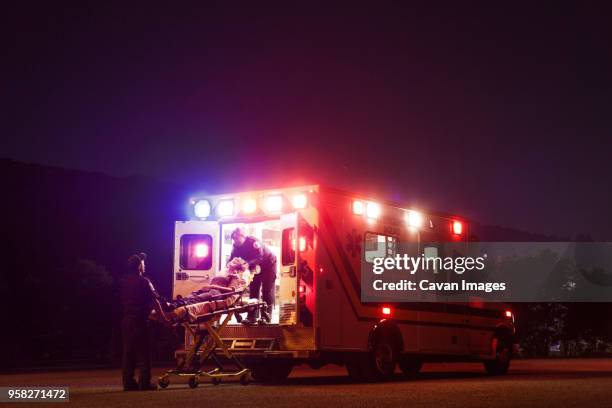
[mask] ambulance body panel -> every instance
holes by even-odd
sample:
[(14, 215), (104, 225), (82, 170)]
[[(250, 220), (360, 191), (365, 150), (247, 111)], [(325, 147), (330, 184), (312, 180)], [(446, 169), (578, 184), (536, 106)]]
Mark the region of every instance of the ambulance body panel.
[[(420, 251), (429, 242), (451, 242), (468, 244), (468, 225), (459, 217), (402, 208), (397, 205), (315, 185), (201, 197), (191, 200), (192, 207), (199, 206), (199, 214), (193, 213), (193, 220), (176, 222), (173, 296), (185, 296), (220, 273), (228, 260), (231, 249), (231, 230), (238, 225), (270, 247), (277, 257), (276, 304), (272, 313), (272, 324), (261, 326), (230, 325), (221, 333), (228, 345), (246, 357), (289, 358), (315, 366), (329, 362), (342, 363), (348, 354), (371, 352), (377, 330), (392, 334), (401, 354), (418, 356), (422, 361), (453, 360), (484, 360), (496, 358), (496, 347), (500, 334), (509, 338), (514, 335), (514, 322), (503, 304), (425, 302), (386, 304), (362, 303), (360, 293), (362, 260), (375, 256), (384, 256), (373, 243), (384, 242), (388, 252), (401, 243), (418, 243)], [(415, 227), (410, 225), (414, 213), (422, 225)], [(207, 255), (198, 261), (189, 257), (199, 255)], [(190, 339), (186, 338), (186, 347), (190, 346)]]

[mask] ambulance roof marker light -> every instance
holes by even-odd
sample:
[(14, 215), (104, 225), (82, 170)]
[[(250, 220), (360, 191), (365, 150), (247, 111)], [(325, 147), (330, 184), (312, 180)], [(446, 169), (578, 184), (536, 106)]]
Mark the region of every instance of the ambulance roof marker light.
[(217, 205), (217, 215), (220, 217), (230, 217), (234, 215), (234, 200), (232, 199), (223, 199), (225, 200), (220, 200), (218, 204)]
[(366, 205), (366, 216), (371, 219), (376, 219), (380, 216), (381, 210), (380, 205), (376, 203), (372, 202), (368, 202)]
[(193, 209), (194, 215), (198, 218), (204, 219), (210, 216), (211, 208), (210, 202), (209, 201), (204, 199), (200, 199), (200, 200), (195, 201), (193, 205)]
[(272, 213), (278, 213), (282, 212), (283, 208), (283, 199), (282, 195), (270, 195), (266, 197), (265, 204), (265, 208), (267, 212)]
[(419, 229), (422, 227), (423, 223), (423, 215), (419, 212), (411, 210), (409, 210), (406, 216), (406, 220), (409, 226), (414, 228)]
[(307, 207), (308, 203), (308, 198), (306, 194), (302, 193), (297, 193), (299, 194), (295, 194), (292, 198), (292, 204), (294, 209), (303, 209)]
[(363, 215), (364, 213), (364, 205), (363, 201), (357, 200), (353, 200), (352, 205), (352, 210), (353, 214), (358, 215)]
[(242, 200), (242, 212), (245, 214), (252, 214), (256, 212), (257, 208), (257, 202), (254, 198), (250, 197), (247, 197)]

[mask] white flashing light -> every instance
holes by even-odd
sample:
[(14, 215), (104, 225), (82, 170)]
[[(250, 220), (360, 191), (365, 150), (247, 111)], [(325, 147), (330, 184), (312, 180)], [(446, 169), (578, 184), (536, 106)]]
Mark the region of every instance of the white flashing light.
[(267, 212), (272, 213), (277, 213), (282, 212), (283, 206), (283, 197), (280, 195), (271, 195), (266, 198), (265, 203), (265, 208)]
[(234, 200), (232, 199), (225, 199), (227, 200), (222, 200), (218, 202), (217, 209), (217, 215), (221, 217), (226, 217), (233, 216), (234, 214)]
[(194, 215), (199, 218), (206, 218), (211, 215), (210, 214), (211, 210), (210, 202), (207, 200), (199, 200), (195, 202), (193, 207)]
[(358, 215), (363, 215), (364, 213), (364, 207), (365, 207), (363, 202), (359, 200), (354, 200), (352, 204), (352, 210), (353, 214)]
[(308, 203), (308, 199), (307, 195), (303, 193), (295, 194), (292, 198), (292, 204), (294, 209), (303, 209), (307, 207)]
[(200, 243), (195, 245), (195, 256), (198, 258), (205, 258), (208, 256), (209, 252), (209, 248), (207, 244), (205, 243)]
[(242, 200), (242, 212), (246, 214), (252, 214), (256, 212), (257, 208), (257, 201), (253, 198), (249, 197)]
[(420, 212), (409, 210), (406, 216), (406, 220), (409, 226), (418, 229), (422, 227), (423, 223), (423, 216)]
[(381, 208), (379, 204), (372, 202), (368, 202), (366, 205), (366, 215), (368, 218), (375, 219), (379, 217), (381, 213)]

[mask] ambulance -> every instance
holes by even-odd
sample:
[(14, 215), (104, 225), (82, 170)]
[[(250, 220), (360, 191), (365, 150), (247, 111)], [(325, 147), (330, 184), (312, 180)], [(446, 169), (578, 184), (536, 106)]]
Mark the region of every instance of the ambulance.
[[(501, 303), (467, 302), (462, 303), (436, 302), (362, 303), (360, 283), (362, 265), (379, 255), (393, 255), (399, 243), (411, 243), (424, 247), (433, 242), (451, 242), (469, 245), (467, 221), (459, 217), (418, 210), (318, 185), (194, 197), (189, 202), (189, 219), (176, 222), (173, 275), (173, 297), (188, 295), (221, 273), (229, 258), (232, 248), (231, 232), (238, 226), (270, 248), (277, 255), (276, 301), (271, 313), (272, 321), (268, 324), (246, 326), (237, 322), (227, 325), (221, 332), (222, 341), (251, 368), (253, 377), (261, 381), (278, 381), (287, 377), (295, 365), (304, 364), (317, 368), (327, 364), (344, 365), (350, 376), (363, 381), (375, 381), (392, 377), (397, 367), (407, 375), (416, 375), (424, 362), (471, 361), (483, 362), (487, 374), (503, 374), (507, 372), (512, 354), (515, 329), (513, 312)], [(184, 349), (177, 351), (177, 357), (193, 346), (193, 340), (186, 334)]]

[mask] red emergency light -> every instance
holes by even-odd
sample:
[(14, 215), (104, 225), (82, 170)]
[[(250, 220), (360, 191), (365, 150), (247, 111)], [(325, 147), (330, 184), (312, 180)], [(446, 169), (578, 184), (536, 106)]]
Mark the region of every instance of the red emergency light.
[(511, 310), (505, 310), (504, 314), (506, 318), (510, 318), (510, 320), (513, 316), (513, 314)]
[(452, 233), (456, 235), (462, 235), (463, 233), (463, 226), (462, 222), (456, 220), (452, 222)]
[(382, 314), (386, 316), (390, 316), (392, 313), (392, 308), (387, 306), (383, 306), (385, 307), (382, 307)]

